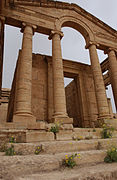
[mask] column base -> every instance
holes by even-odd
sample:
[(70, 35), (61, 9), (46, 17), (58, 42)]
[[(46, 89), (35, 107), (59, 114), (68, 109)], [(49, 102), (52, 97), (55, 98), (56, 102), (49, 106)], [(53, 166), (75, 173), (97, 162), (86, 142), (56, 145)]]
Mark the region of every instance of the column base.
[(32, 125), (36, 123), (36, 117), (30, 114), (17, 114), (13, 115), (13, 123), (17, 122), (16, 123), (18, 122), (23, 124), (27, 125), (31, 124), (29, 125), (33, 124)]
[(115, 129), (117, 130), (117, 119), (105, 119), (104, 122), (105, 124), (109, 124), (110, 125)]
[(111, 121), (112, 119), (111, 115), (104, 115), (106, 116), (102, 116), (98, 117), (97, 122), (98, 120), (99, 127), (102, 127), (102, 123), (103, 125), (107, 119), (108, 120)]
[(52, 117), (52, 122), (57, 123), (58, 122), (62, 124), (73, 124), (73, 118), (65, 117)]

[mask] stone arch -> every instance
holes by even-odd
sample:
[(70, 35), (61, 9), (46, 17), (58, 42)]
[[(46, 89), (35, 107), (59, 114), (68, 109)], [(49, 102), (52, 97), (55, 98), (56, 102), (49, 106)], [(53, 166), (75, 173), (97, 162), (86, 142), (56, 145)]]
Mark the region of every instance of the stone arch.
[(87, 22), (82, 21), (82, 20), (75, 17), (69, 16), (63, 16), (58, 20), (56, 22), (56, 28), (60, 30), (61, 30), (62, 27), (70, 27), (76, 30), (82, 34), (86, 42), (86, 45), (88, 45), (89, 41), (93, 41), (94, 43), (94, 35), (92, 29), (85, 23)]

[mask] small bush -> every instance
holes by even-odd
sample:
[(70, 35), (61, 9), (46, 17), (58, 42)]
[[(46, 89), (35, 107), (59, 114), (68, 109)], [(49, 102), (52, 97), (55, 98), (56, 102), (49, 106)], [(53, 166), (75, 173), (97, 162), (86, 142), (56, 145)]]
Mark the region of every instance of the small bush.
[(96, 132), (96, 129), (93, 129), (93, 132)]
[(65, 156), (65, 159), (63, 159), (63, 165), (67, 167), (72, 168), (75, 166), (76, 166), (76, 164), (75, 157), (80, 158), (80, 154), (76, 154), (78, 153), (75, 154), (68, 157), (68, 155)]
[(111, 147), (107, 152), (107, 154), (105, 158), (104, 157), (104, 162), (108, 163), (117, 162), (117, 148), (115, 147)]
[(55, 134), (59, 132), (60, 127), (59, 123), (56, 123), (51, 127), (50, 132), (53, 132)]
[(10, 156), (16, 155), (16, 152), (14, 151), (14, 147), (11, 143), (11, 146), (6, 149), (5, 154), (5, 155)]
[(110, 138), (111, 138), (113, 133), (114, 129), (111, 125), (103, 124), (102, 126), (103, 130), (101, 132), (101, 136), (103, 139)]
[(12, 135), (9, 139), (9, 143), (16, 143), (16, 138), (13, 136)]
[(37, 146), (34, 153), (37, 155), (40, 154), (41, 150), (42, 152), (42, 144), (41, 146)]

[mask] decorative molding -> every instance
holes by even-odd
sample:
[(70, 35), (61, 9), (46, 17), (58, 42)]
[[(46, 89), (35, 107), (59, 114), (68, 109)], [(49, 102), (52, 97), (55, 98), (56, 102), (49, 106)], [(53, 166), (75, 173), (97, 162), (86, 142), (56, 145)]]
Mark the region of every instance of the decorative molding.
[(51, 40), (54, 34), (56, 34), (60, 35), (60, 38), (61, 40), (64, 35), (63, 32), (55, 30), (52, 30), (48, 39)]
[(114, 51), (116, 55), (117, 53), (117, 49), (112, 47), (107, 48), (104, 52), (104, 54), (108, 54), (110, 51)]
[(37, 26), (29, 23), (23, 22), (22, 25), (21, 32), (23, 33), (24, 32), (24, 28), (27, 26), (28, 26), (32, 27), (33, 31), (33, 35), (37, 28)]
[(93, 41), (89, 41), (85, 47), (85, 49), (87, 49), (91, 46), (89, 45), (96, 45), (94, 46), (99, 47), (99, 44), (97, 42)]
[(113, 41), (117, 40), (117, 37), (109, 35), (109, 34), (98, 32), (93, 33), (96, 34), (94, 35), (100, 38), (103, 38), (109, 40), (115, 40)]

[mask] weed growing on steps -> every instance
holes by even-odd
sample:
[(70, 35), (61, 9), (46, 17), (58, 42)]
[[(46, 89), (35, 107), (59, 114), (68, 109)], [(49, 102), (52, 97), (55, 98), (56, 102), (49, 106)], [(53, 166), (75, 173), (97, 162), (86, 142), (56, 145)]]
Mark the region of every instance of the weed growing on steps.
[(83, 136), (76, 136), (78, 137), (75, 136), (71, 138), (75, 141), (78, 141), (83, 140)]
[(16, 155), (16, 153), (14, 149), (14, 147), (11, 143), (11, 146), (6, 149), (5, 154), (5, 155), (10, 156)]
[(95, 127), (92, 132), (96, 132), (96, 131)]
[(61, 127), (61, 125), (58, 121), (57, 123), (55, 123), (51, 126), (50, 131), (51, 132), (55, 133), (54, 134), (56, 140), (56, 135), (59, 131)]
[(103, 130), (101, 132), (101, 137), (104, 139), (108, 138), (112, 138), (112, 136), (114, 129), (111, 125), (105, 124), (102, 125)]
[(37, 146), (34, 153), (36, 154), (34, 155), (37, 155), (41, 153), (42, 149), (42, 145), (38, 146)]
[(104, 157), (104, 162), (108, 163), (117, 162), (117, 147), (113, 146), (110, 148), (109, 149), (107, 152), (107, 154), (105, 158)]
[(65, 160), (64, 158), (62, 164), (67, 167), (72, 168), (77, 165), (76, 164), (75, 158), (80, 158), (80, 154), (76, 154), (78, 153), (75, 154), (70, 156), (66, 155), (65, 156)]
[(16, 143), (16, 138), (13, 136), (12, 135), (9, 139), (9, 143)]

